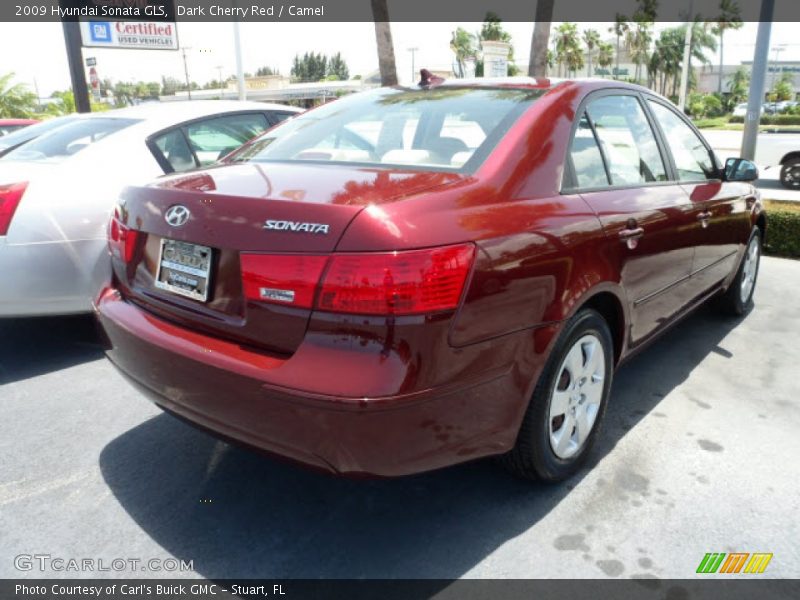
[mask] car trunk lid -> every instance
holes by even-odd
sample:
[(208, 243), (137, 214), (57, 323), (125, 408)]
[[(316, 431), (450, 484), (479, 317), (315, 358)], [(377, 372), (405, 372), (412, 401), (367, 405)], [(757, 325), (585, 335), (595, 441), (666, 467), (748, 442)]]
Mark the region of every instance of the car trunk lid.
[[(225, 166), (166, 178), (149, 187), (131, 187), (124, 190), (117, 212), (120, 226), (136, 231), (135, 247), (126, 263), (115, 259), (115, 273), (124, 296), (148, 310), (183, 325), (277, 353), (292, 353), (303, 340), (311, 308), (260, 302), (245, 297), (242, 279), (242, 254), (282, 255), (287, 254), (327, 255), (333, 252), (352, 219), (367, 205), (395, 200), (454, 180), (451, 173), (399, 173), (377, 170), (287, 165), (247, 165)], [(182, 293), (183, 286), (194, 294)]]

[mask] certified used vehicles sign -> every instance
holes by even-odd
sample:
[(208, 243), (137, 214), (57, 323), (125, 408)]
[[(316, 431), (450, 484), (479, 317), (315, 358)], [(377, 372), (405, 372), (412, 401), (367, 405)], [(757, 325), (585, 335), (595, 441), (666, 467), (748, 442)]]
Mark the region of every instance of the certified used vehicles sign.
[(102, 47), (140, 49), (178, 50), (177, 28), (175, 23), (167, 22), (137, 21), (85, 21), (81, 24), (82, 41), (84, 46), (91, 47)]

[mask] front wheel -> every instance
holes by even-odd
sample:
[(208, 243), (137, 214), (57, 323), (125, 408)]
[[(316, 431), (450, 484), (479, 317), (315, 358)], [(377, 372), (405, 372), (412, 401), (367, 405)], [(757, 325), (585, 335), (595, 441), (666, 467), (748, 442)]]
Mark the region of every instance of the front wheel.
[(607, 323), (599, 313), (591, 309), (584, 309), (571, 319), (557, 341), (537, 384), (523, 421), (515, 446), (504, 458), (505, 465), (514, 473), (525, 478), (549, 481), (560, 481), (574, 474), (586, 459), (598, 433), (610, 392), (613, 367), (613, 343)]
[(786, 188), (794, 190), (800, 189), (800, 159), (792, 159), (781, 165), (780, 176), (781, 184)]
[(728, 290), (719, 298), (718, 306), (722, 312), (735, 316), (743, 315), (753, 307), (753, 297), (760, 263), (761, 247), (761, 234), (758, 228), (754, 227), (742, 260), (736, 275)]

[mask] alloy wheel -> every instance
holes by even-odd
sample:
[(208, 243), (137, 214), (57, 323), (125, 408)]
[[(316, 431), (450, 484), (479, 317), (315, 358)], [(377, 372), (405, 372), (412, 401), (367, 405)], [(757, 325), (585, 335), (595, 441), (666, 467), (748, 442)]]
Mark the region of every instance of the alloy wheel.
[(596, 422), (603, 394), (606, 363), (605, 351), (599, 338), (591, 333), (580, 338), (567, 352), (558, 372), (555, 387), (551, 396), (548, 423), (550, 445), (556, 456), (562, 459), (570, 458), (580, 451), (586, 442)]
[(758, 269), (759, 259), (759, 247), (758, 238), (754, 236), (751, 240), (747, 248), (742, 269), (742, 274), (740, 288), (740, 298), (742, 303), (745, 304), (749, 301), (750, 295), (752, 294)]

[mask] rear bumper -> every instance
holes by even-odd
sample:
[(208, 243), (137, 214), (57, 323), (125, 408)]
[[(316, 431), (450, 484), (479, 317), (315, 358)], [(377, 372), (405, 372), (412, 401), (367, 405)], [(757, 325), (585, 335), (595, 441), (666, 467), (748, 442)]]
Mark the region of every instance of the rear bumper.
[[(108, 339), (108, 357), (124, 374), (135, 382), (155, 403), (202, 428), (253, 447), (336, 474), (388, 476), (408, 475), (506, 451), (512, 447), (527, 403), (511, 364), (477, 373), (437, 387), (398, 395), (374, 397), (353, 397), (306, 391), (285, 385), (286, 374), (311, 389), (319, 389), (320, 364), (343, 362), (330, 348), (299, 349), (291, 358), (276, 358), (182, 328), (158, 318), (121, 299), (114, 290), (106, 290), (97, 301), (95, 311)], [(372, 356), (362, 353), (364, 380), (374, 379), (376, 367)], [(359, 377), (357, 367), (350, 361), (340, 377)]]

